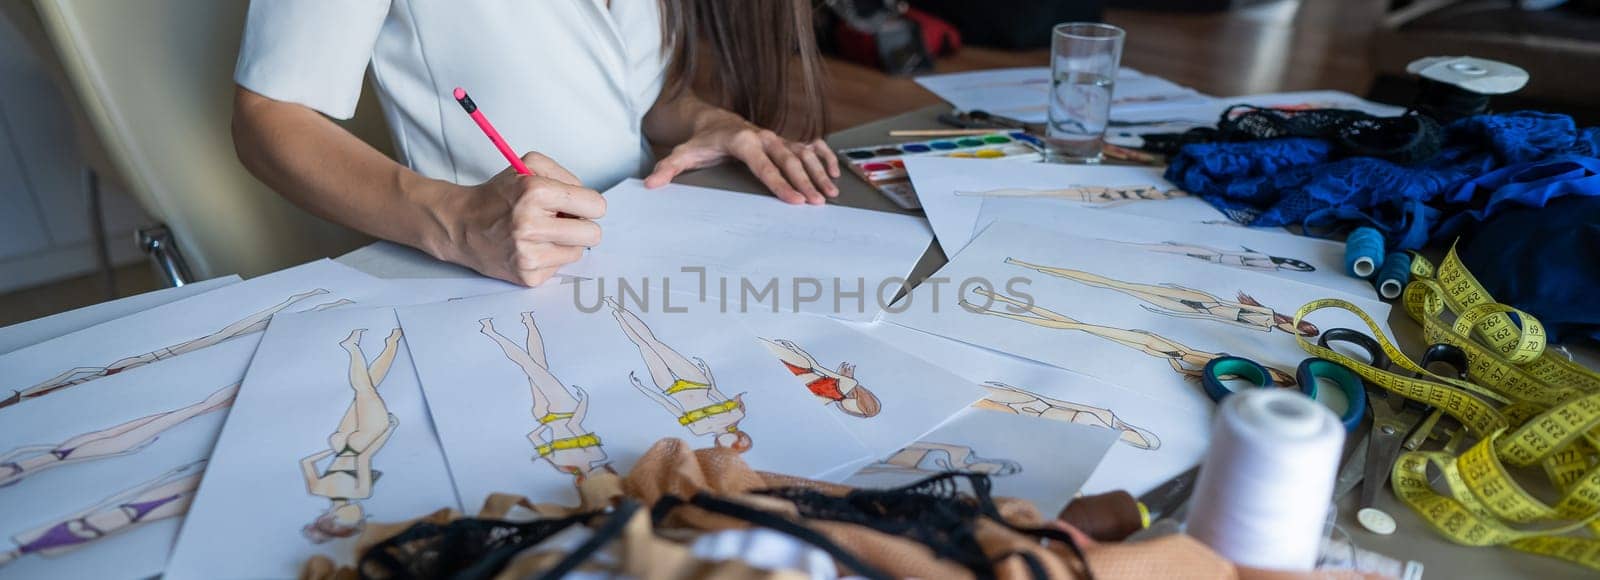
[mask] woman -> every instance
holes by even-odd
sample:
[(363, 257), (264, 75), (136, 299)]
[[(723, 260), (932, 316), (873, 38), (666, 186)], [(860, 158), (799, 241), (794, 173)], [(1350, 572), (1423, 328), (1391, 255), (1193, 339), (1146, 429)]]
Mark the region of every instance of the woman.
[(1285, 270), (1299, 272), (1314, 272), (1316, 267), (1297, 259), (1267, 255), (1242, 246), (1240, 250), (1224, 250), (1198, 245), (1170, 241), (1158, 243), (1137, 243), (1106, 240), (1113, 242), (1137, 247), (1155, 252), (1180, 255), (1208, 262), (1242, 269), (1258, 271), (1272, 271)]
[(615, 297), (606, 297), (605, 302), (612, 307), (614, 316), (626, 335), (640, 351), (654, 386), (644, 385), (633, 372), (629, 376), (635, 388), (677, 417), (678, 422), (696, 436), (713, 435), (715, 445), (743, 453), (752, 447), (752, 438), (738, 427), (746, 414), (741, 394), (730, 398), (720, 391), (706, 363), (698, 357), (691, 361), (656, 338), (650, 328), (634, 314), (624, 308)]
[(66, 517), (54, 523), (13, 536), (17, 548), (0, 553), (0, 567), (28, 554), (38, 554), (48, 557), (57, 556), (82, 547), (104, 537), (133, 530), (145, 524), (185, 514), (199, 485), (206, 461), (201, 460), (174, 469), (154, 479), (131, 488), (84, 510)]
[(14, 484), (25, 478), (55, 467), (136, 453), (155, 441), (164, 432), (195, 417), (227, 408), (231, 405), (239, 385), (234, 384), (215, 391), (203, 400), (179, 409), (149, 415), (108, 428), (75, 436), (57, 445), (27, 446), (14, 449), (0, 459), (0, 488)]
[[(309, 211), (372, 235), (415, 247), (489, 276), (536, 286), (600, 241), (600, 228), (590, 220), (606, 213), (598, 192), (630, 176), (646, 177), (646, 186), (662, 187), (682, 172), (730, 160), (739, 161), (783, 202), (820, 204), (837, 193), (838, 159), (819, 138), (824, 128), (821, 64), (811, 27), (811, 0), (455, 0), (444, 2), (413, 0), (265, 0), (252, 2), (235, 75), (234, 138), (241, 162), (262, 181)], [(391, 128), (400, 164), (361, 141), (328, 118), (351, 118), (368, 69)], [(516, 176), (450, 96), (456, 86), (467, 88), (511, 144), (532, 151), (523, 157), (536, 176)], [(715, 87), (709, 102), (696, 95), (690, 85)], [(651, 147), (671, 151), (651, 167)]]
[(970, 446), (924, 441), (918, 441), (901, 449), (884, 460), (867, 466), (859, 472), (864, 475), (882, 473), (908, 473), (928, 475), (952, 471), (980, 473), (996, 476), (1007, 476), (1021, 473), (1023, 469), (1019, 462), (1007, 459), (994, 459), (978, 456)]
[(518, 345), (497, 332), (489, 318), (480, 320), (481, 332), (498, 344), (508, 359), (520, 367), (528, 380), (533, 402), (532, 414), (539, 426), (527, 435), (539, 456), (560, 472), (575, 476), (578, 483), (597, 470), (610, 469), (600, 438), (584, 428), (583, 423), (587, 416), (589, 398), (583, 389), (575, 386), (570, 390), (550, 372), (541, 337), (531, 312), (523, 312), (520, 318), (527, 331), (526, 347)]
[[(149, 353), (124, 358), (102, 367), (80, 367), (68, 370), (43, 382), (14, 393), (11, 397), (0, 400), (0, 408), (16, 404), (22, 401), (43, 396), (62, 389), (205, 348), (235, 338), (264, 330), (272, 316), (298, 302), (317, 295), (328, 294), (328, 290), (320, 288), (291, 296), (287, 300), (233, 323), (213, 333)], [(342, 299), (317, 306), (312, 310), (322, 310), (354, 303), (349, 300)]]
[(762, 338), (769, 350), (779, 357), (788, 370), (803, 382), (812, 393), (828, 405), (834, 406), (847, 415), (860, 418), (868, 418), (878, 415), (882, 404), (873, 393), (861, 385), (854, 377), (854, 366), (847, 362), (842, 362), (837, 372), (823, 367), (807, 352), (792, 341)]
[(1056, 399), (1044, 396), (1000, 382), (990, 381), (983, 385), (990, 391), (986, 398), (972, 405), (977, 408), (1112, 429), (1120, 432), (1120, 441), (1138, 449), (1153, 450), (1160, 448), (1161, 440), (1151, 431), (1125, 423), (1110, 410)]
[[(1047, 328), (1081, 331), (1158, 358), (1166, 359), (1175, 371), (1195, 380), (1199, 378), (1205, 365), (1211, 360), (1225, 354), (1201, 351), (1145, 330), (1131, 330), (1088, 324), (1037, 306), (1029, 306), (1009, 297), (991, 292), (983, 288), (975, 288), (974, 292), (991, 300), (997, 300), (1026, 311), (1026, 314), (1015, 314), (995, 309), (980, 308), (962, 296), (959, 304), (970, 312), (1012, 319)], [(1282, 386), (1294, 386), (1296, 382), (1292, 375), (1271, 367), (1266, 367), (1274, 382)]]
[[(402, 334), (398, 327), (386, 338), (384, 349), (369, 367), (359, 344), (366, 329), (356, 329), (339, 344), (350, 356), (348, 379), (354, 396), (336, 431), (328, 437), (328, 448), (303, 458), (300, 462), (308, 493), (328, 500), (329, 504), (324, 512), (303, 529), (303, 534), (315, 544), (355, 536), (364, 528), (365, 512), (359, 501), (370, 498), (376, 481), (381, 477), (381, 471), (372, 469), (372, 461), (398, 427), (398, 419), (389, 412), (384, 401), (377, 392), (377, 386), (383, 382), (397, 353)], [(319, 472), (317, 463), (331, 456), (332, 460)]]
[(1309, 337), (1317, 336), (1320, 329), (1305, 320), (1296, 325), (1293, 319), (1264, 306), (1242, 291), (1237, 294), (1238, 302), (1228, 302), (1208, 293), (1172, 284), (1151, 285), (1125, 282), (1082, 271), (1036, 265), (1007, 257), (1006, 263), (1031, 269), (1046, 274), (1079, 282), (1092, 287), (1114, 290), (1150, 304), (1140, 306), (1148, 311), (1169, 316), (1212, 320), (1265, 332), (1275, 329), (1288, 333)]
[(1091, 204), (1106, 207), (1113, 207), (1136, 201), (1160, 201), (1189, 196), (1187, 192), (1173, 188), (1166, 188), (1150, 185), (1120, 186), (1097, 186), (1075, 185), (1060, 189), (1037, 189), (1007, 188), (974, 192), (958, 191), (954, 194), (961, 196), (1000, 197), (1029, 197), (1052, 198)]

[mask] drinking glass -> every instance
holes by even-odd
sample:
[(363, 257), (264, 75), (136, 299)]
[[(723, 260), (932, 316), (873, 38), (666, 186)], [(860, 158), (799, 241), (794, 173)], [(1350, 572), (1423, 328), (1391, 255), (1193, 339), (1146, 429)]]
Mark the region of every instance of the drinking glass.
[(1062, 23), (1053, 28), (1052, 57), (1051, 61), (1052, 75), (1046, 139), (1048, 161), (1062, 163), (1097, 163), (1101, 161), (1104, 136), (1107, 127), (1115, 80), (1126, 34), (1121, 28), (1101, 23)]

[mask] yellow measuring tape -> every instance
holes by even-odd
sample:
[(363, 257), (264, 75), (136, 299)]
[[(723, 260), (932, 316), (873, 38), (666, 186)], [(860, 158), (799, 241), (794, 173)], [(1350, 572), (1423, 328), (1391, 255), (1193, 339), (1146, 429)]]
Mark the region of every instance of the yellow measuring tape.
[[(1436, 269), (1430, 261), (1413, 253), (1412, 280), (1402, 298), (1408, 315), (1421, 324), (1428, 344), (1447, 343), (1463, 349), (1468, 359), (1467, 380), (1439, 376), (1421, 367), (1396, 348), (1373, 319), (1350, 302), (1334, 299), (1315, 300), (1299, 309), (1295, 322), (1320, 309), (1348, 310), (1364, 322), (1394, 364), (1417, 377), (1382, 370), (1299, 337), (1300, 346), (1310, 354), (1345, 364), (1371, 383), (1403, 397), (1429, 404), (1459, 421), (1479, 441), (1459, 456), (1435, 451), (1407, 452), (1399, 457), (1390, 478), (1398, 497), (1422, 516), (1435, 530), (1457, 543), (1476, 546), (1505, 545), (1522, 551), (1560, 558), (1600, 571), (1600, 472), (1600, 375), (1546, 350), (1546, 331), (1534, 317), (1493, 300), (1452, 251)], [(1542, 501), (1512, 477), (1507, 466), (1541, 468), (1559, 494), (1553, 502)], [(1429, 468), (1440, 474), (1443, 491), (1430, 482)], [(1447, 311), (1455, 316), (1453, 322), (1443, 319)]]

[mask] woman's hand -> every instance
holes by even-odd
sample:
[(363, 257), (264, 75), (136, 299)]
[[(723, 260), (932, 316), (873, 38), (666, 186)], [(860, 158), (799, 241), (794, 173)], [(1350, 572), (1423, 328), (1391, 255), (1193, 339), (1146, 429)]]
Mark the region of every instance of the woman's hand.
[(662, 187), (682, 172), (717, 164), (731, 157), (744, 163), (765, 186), (780, 200), (794, 204), (807, 203), (819, 205), (825, 203), (825, 198), (838, 196), (838, 188), (832, 181), (840, 176), (838, 160), (832, 150), (821, 140), (804, 143), (789, 141), (770, 131), (757, 127), (730, 113), (723, 111), (715, 119), (696, 127), (690, 138), (674, 148), (668, 156), (660, 160), (645, 181), (646, 188)]
[[(519, 175), (509, 168), (482, 184), (446, 195), (434, 215), (445, 237), (427, 244), (427, 250), (436, 257), (469, 267), (485, 275), (527, 286), (537, 286), (552, 277), (560, 267), (579, 260), (587, 247), (599, 245), (602, 230), (593, 220), (605, 215), (606, 201), (597, 191), (583, 187), (578, 179), (551, 159), (539, 153), (527, 153), (522, 159), (536, 175), (530, 176)], [(558, 217), (560, 213), (574, 217)]]

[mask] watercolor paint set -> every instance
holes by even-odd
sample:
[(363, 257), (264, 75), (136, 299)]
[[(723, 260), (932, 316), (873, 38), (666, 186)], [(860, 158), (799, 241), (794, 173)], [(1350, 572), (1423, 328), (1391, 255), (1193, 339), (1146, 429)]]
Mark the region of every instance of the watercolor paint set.
[(872, 185), (900, 207), (910, 209), (921, 209), (903, 162), (906, 157), (926, 156), (1037, 161), (1042, 158), (1043, 143), (1036, 137), (1019, 131), (970, 136), (954, 137), (855, 148), (837, 151), (852, 171)]

